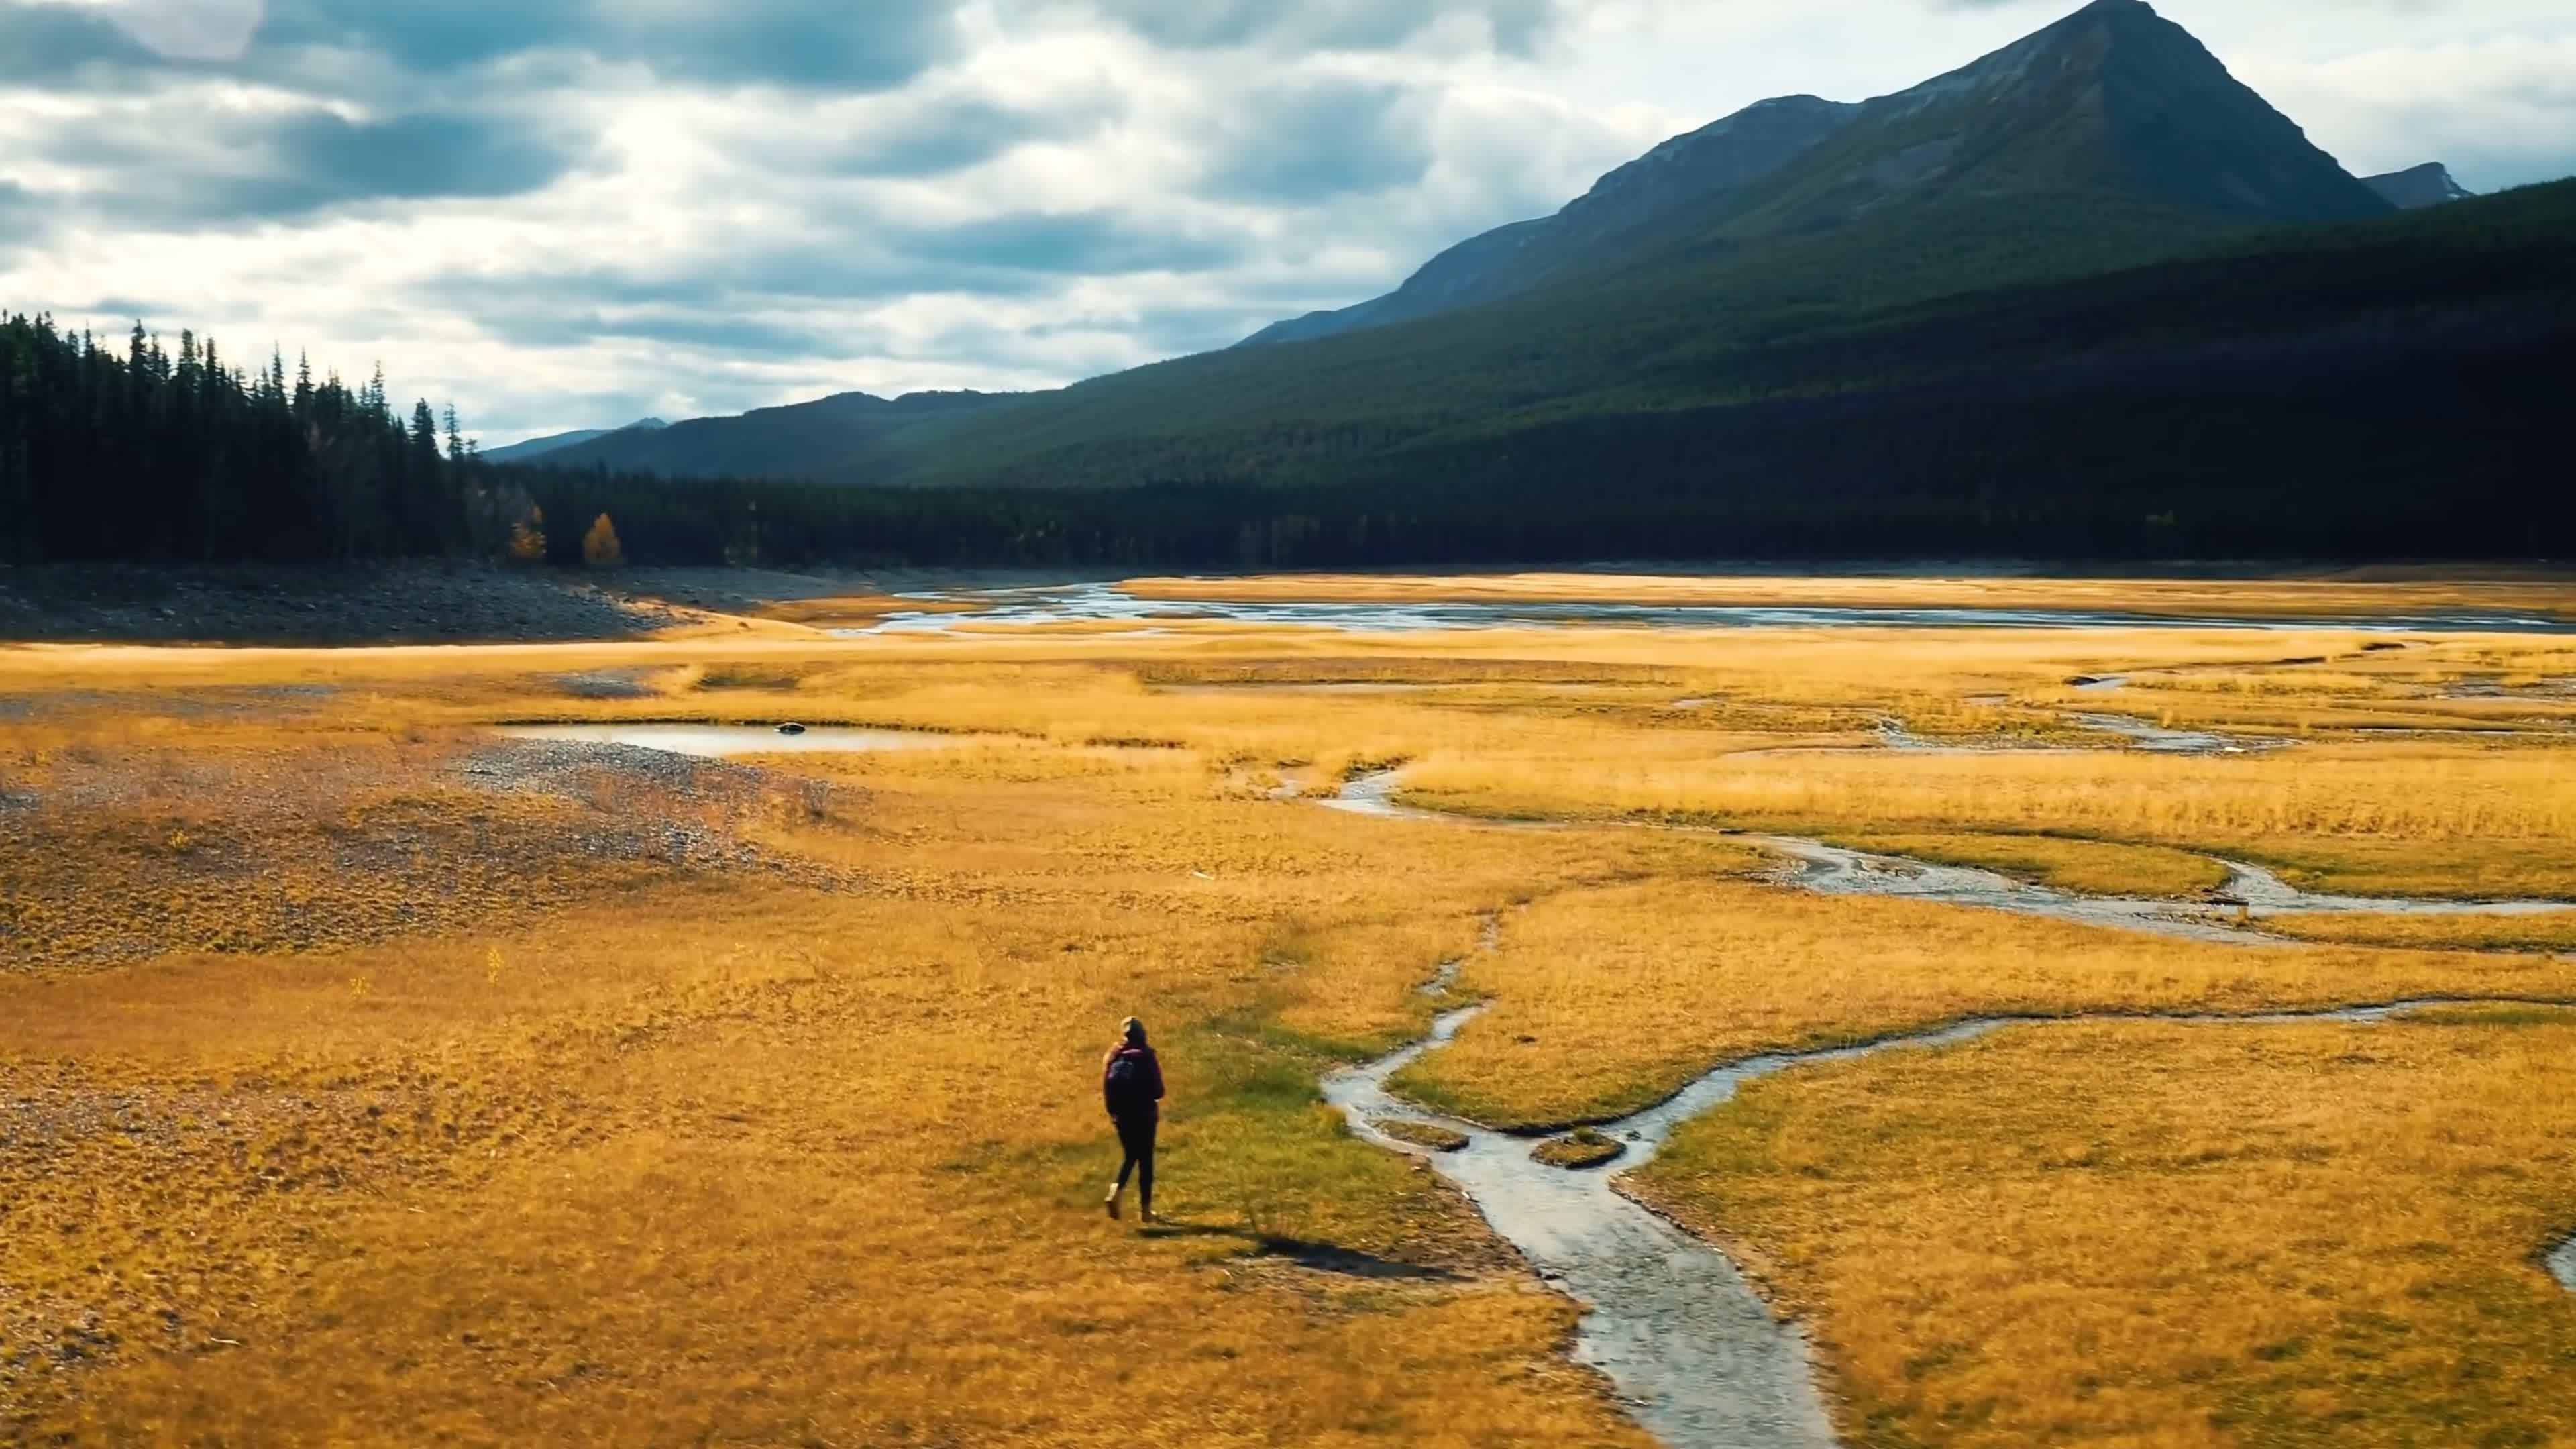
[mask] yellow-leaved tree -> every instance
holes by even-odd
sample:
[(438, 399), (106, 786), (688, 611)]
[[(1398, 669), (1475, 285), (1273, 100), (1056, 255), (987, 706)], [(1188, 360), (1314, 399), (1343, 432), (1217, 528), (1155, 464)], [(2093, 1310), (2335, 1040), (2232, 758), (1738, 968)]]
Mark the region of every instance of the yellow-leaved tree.
[(512, 561), (525, 564), (541, 563), (545, 560), (547, 547), (542, 510), (531, 506), (525, 518), (513, 524), (508, 553)]
[(623, 563), (622, 548), (611, 518), (604, 513), (597, 517), (583, 541), (583, 556), (589, 566), (595, 568), (614, 568)]

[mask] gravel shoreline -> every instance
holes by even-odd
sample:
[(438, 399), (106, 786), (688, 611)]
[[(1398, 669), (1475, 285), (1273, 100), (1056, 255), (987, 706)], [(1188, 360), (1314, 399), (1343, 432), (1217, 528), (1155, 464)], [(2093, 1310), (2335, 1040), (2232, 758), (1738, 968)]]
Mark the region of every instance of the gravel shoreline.
[(276, 643), (549, 642), (634, 638), (682, 622), (683, 616), (660, 604), (619, 598), (576, 577), (547, 571), (435, 562), (325, 569), (259, 568), (146, 569), (123, 566), (0, 567), (0, 642)]

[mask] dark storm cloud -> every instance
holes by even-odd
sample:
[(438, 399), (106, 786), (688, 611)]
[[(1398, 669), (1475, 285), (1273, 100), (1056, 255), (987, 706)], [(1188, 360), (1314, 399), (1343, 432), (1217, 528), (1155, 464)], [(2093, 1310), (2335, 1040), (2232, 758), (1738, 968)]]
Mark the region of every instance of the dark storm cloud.
[(1427, 124), (1429, 99), (1404, 86), (1326, 77), (1311, 82), (1262, 88), (1244, 99), (1237, 112), (1238, 129), (1217, 154), (1209, 179), (1216, 192), (1234, 198), (1298, 202), (1417, 183), (1430, 168), (1435, 158)]
[[(620, 316), (579, 308), (557, 314), (508, 311), (478, 320), (485, 333), (514, 345), (544, 347), (574, 346), (604, 338), (671, 344), (701, 351), (772, 356), (808, 356), (828, 352), (846, 341), (815, 327), (770, 322), (709, 311)], [(708, 299), (701, 290), (685, 300), (703, 305)]]
[[(808, 357), (847, 351), (862, 341), (819, 326), (779, 320), (777, 314), (821, 307), (865, 307), (909, 297), (946, 294), (1000, 302), (1050, 293), (1070, 279), (1154, 271), (1186, 271), (1226, 266), (1243, 260), (1251, 245), (1243, 237), (1162, 234), (1116, 216), (1088, 214), (1008, 216), (961, 226), (903, 232), (853, 215), (850, 230), (873, 238), (871, 248), (813, 245), (738, 252), (648, 275), (615, 269), (444, 276), (425, 283), (497, 340), (519, 347), (573, 347), (603, 339), (635, 340), (743, 356)], [(1013, 359), (1011, 340), (1044, 338), (1051, 329), (1010, 327), (993, 332), (989, 354), (968, 359), (1002, 366)], [(1183, 322), (1193, 339), (1221, 335), (1201, 316)]]
[(66, 86), (99, 69), (154, 64), (153, 55), (98, 12), (59, 4), (22, 5), (0, 0), (0, 84)]
[(863, 0), (815, 4), (807, 0), (406, 0), (274, 0), (245, 57), (233, 62), (184, 61), (157, 56), (99, 13), (53, 0), (0, 0), (0, 81), (58, 87), (97, 86), (139, 69), (240, 75), (292, 84), (315, 74), (304, 58), (317, 51), (369, 56), (403, 75), (434, 78), (525, 56), (558, 54), (640, 66), (665, 79), (720, 85), (749, 84), (864, 92), (898, 87), (959, 50), (953, 0)]
[(871, 127), (820, 157), (826, 169), (842, 175), (876, 177), (918, 177), (939, 175), (971, 167), (1047, 131), (1042, 118), (980, 101), (966, 100), (928, 108), (893, 125)]
[(717, 83), (760, 83), (875, 91), (900, 84), (956, 51), (957, 37), (951, 0), (869, 0), (814, 3), (810, 0), (541, 0), (441, 0), (437, 3), (399, 3), (395, 0), (280, 0), (259, 40), (262, 47), (322, 44), (379, 52), (406, 70), (433, 72), (469, 68), (530, 51), (568, 50), (646, 67), (663, 77)]
[(280, 178), (317, 206), (358, 198), (499, 197), (541, 189), (570, 169), (571, 155), (532, 135), (516, 120), (464, 113), (420, 113), (377, 122), (352, 122), (325, 111), (278, 126), (267, 144)]
[(844, 176), (886, 178), (935, 176), (966, 169), (1032, 140), (1077, 142), (1088, 138), (1122, 110), (1116, 97), (1104, 94), (1041, 109), (1013, 107), (977, 95), (944, 96), (904, 106), (894, 114), (866, 119), (841, 142), (821, 144), (814, 157), (820, 169)]
[(0, 179), (0, 258), (33, 248), (42, 241), (46, 230), (46, 210), (40, 199), (17, 182)]
[(1021, 214), (915, 234), (903, 241), (905, 249), (921, 257), (996, 271), (1072, 276), (1203, 270), (1229, 265), (1246, 255), (1240, 238), (1216, 238), (1152, 231), (1106, 213)]
[[(95, 205), (131, 225), (188, 227), (209, 223), (297, 218), (346, 204), (385, 200), (504, 197), (540, 190), (569, 171), (574, 151), (517, 119), (466, 112), (420, 112), (358, 122), (321, 109), (251, 121), (174, 101), (121, 128), (96, 123), (61, 134), (44, 150), (46, 159), (126, 179)], [(184, 149), (168, 138), (185, 135)]]
[(610, 265), (584, 270), (541, 269), (501, 275), (446, 276), (431, 284), (496, 331), (538, 325), (559, 329), (549, 340), (564, 341), (607, 308), (656, 315), (685, 308), (704, 308), (721, 317), (743, 307), (813, 302), (866, 304), (926, 294), (967, 293), (1006, 300), (1034, 294), (1061, 282), (1060, 276), (935, 254), (935, 241), (924, 237), (912, 254), (820, 244), (748, 249), (687, 261), (665, 269), (629, 270)]
[(1560, 13), (1560, 0), (1284, 0), (1093, 0), (1092, 9), (1159, 44), (1173, 46), (1226, 46), (1273, 40), (1327, 49), (1381, 49), (1400, 45), (1444, 18), (1461, 15), (1483, 18), (1500, 49), (1526, 54), (1554, 24)]

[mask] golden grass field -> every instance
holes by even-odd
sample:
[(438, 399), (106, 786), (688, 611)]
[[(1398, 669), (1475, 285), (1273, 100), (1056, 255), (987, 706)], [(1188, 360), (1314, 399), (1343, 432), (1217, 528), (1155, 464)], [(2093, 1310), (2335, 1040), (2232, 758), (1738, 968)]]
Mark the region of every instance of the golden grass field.
[(1808, 1068), (1750, 1086), (1732, 1106), (1687, 1126), (1638, 1180), (1641, 1196), (1742, 1252), (1777, 1303), (1806, 1315), (1839, 1390), (1849, 1441), (1864, 1445), (2553, 1445), (2576, 1441), (2576, 1305), (2539, 1268), (2537, 1247), (2576, 1226), (2576, 1099), (2564, 1086), (2576, 1012), (2455, 1013), (2414, 1025), (2249, 1027), (2097, 1025), (2016, 1028), (1965, 1047)]
[[(2309, 946), (2196, 945), (1913, 902), (1817, 899), (1771, 882), (1765, 856), (1718, 833), (1624, 828), (1644, 820), (1792, 830), (2109, 893), (2201, 895), (2228, 853), (2334, 889), (2576, 897), (2576, 650), (2545, 639), (2212, 631), (1670, 633), (1588, 628), (1377, 637), (1213, 625), (837, 639), (774, 623), (603, 645), (347, 649), (0, 648), (0, 1443), (1644, 1444), (1598, 1381), (1562, 1356), (1577, 1309), (1532, 1279), (1437, 1177), (1352, 1138), (1316, 1095), (1318, 1073), (1414, 1038), (1442, 1003), (1490, 996), (1493, 1010), (1398, 1085), (1500, 1124), (1615, 1116), (1740, 1053), (1878, 1035), (1993, 1011), (2248, 1010), (2431, 994), (2576, 1000), (2567, 918), (2284, 920)], [(2499, 1318), (2405, 1296), (2441, 1263), (2529, 1263), (2545, 1227), (2576, 1228), (2576, 1177), (2543, 1161), (2542, 1063), (2557, 1026), (2475, 1016), (2343, 1035), (2332, 1029), (2041, 1027), (1969, 1048), (1784, 1077), (1690, 1130), (1647, 1189), (1716, 1238), (1760, 1251), (1784, 1303), (1813, 1315), (1855, 1443), (1975, 1443), (2054, 1419), (2101, 1350), (2015, 1328), (2009, 1223), (2053, 1264), (2048, 1185), (2014, 1154), (2089, 1134), (2157, 1144), (2082, 1200), (2106, 1225), (2154, 1216), (2240, 1152), (2288, 1188), (2214, 1191), (2189, 1231), (2269, 1249), (2290, 1204), (2403, 1180), (2409, 1253), (2318, 1253), (2250, 1295), (2217, 1252), (2052, 1282), (2062, 1323), (2152, 1322), (2176, 1342), (2208, 1311), (2214, 1344), (2345, 1301), (2419, 1325), (2357, 1403), (2437, 1423), (2474, 1383), (2556, 1384), (2576, 1308), (2534, 1293)], [(2286, 1331), (2121, 1379), (2122, 1443), (2334, 1443), (2329, 1356), (2263, 1358)], [(662, 765), (495, 740), (491, 725), (540, 720), (856, 723), (952, 735), (945, 748)], [(1170, 1076), (1158, 1230), (1105, 1220), (1097, 1201), (1117, 1158), (1095, 1096), (1099, 1053), (1131, 1011), (1152, 1024)], [(1921, 1281), (1898, 1315), (1861, 1293), (1924, 1241), (1862, 1223), (1871, 1203), (1953, 1177), (1965, 1193), (1997, 1152), (1988, 1272)], [(1954, 1073), (1909, 1131), (1851, 1143), (1850, 1197), (1788, 1195), (1750, 1122), (1840, 1122), (1881, 1072)], [(1481, 814), (1577, 823), (1541, 831), (1363, 819), (1272, 796), (1401, 763), (1414, 796)], [(2294, 749), (2224, 759), (2157, 756), (2067, 722), (2078, 709), (2297, 738)], [(2270, 1151), (2282, 1129), (2217, 1107), (2247, 1095), (2335, 1130), (2339, 1155)], [(2419, 1101), (2425, 1129), (2371, 1137), (2367, 1108)], [(1876, 742), (1886, 719), (1962, 752), (1900, 754)], [(2062, 1129), (2021, 1139), (1996, 1123), (2063, 1107)], [(1464, 958), (1453, 997), (1415, 988)], [(1904, 1374), (1935, 1348), (1959, 1378)]]
[(1471, 959), (1460, 985), (1494, 1000), (1493, 1010), (1452, 1048), (1425, 1058), (1394, 1083), (1401, 1091), (1475, 1119), (1513, 1127), (1614, 1119), (1668, 1096), (1712, 1064), (1773, 1049), (1837, 1045), (1973, 1016), (2083, 1012), (2240, 1012), (2452, 996), (2576, 1000), (2576, 958), (2529, 952), (2409, 951), (2330, 946), (2294, 952), (2185, 941), (2140, 941), (2096, 928), (1925, 902), (1812, 896), (1740, 881), (1653, 881), (1545, 900), (1507, 918), (1501, 950)]

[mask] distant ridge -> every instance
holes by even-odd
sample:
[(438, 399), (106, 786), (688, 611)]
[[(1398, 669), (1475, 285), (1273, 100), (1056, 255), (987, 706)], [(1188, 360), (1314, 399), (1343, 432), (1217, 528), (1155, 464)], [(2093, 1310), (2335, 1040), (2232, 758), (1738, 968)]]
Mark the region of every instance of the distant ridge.
[(736, 416), (693, 419), (652, 430), (623, 429), (544, 454), (533, 461), (545, 467), (606, 467), (672, 476), (756, 475), (798, 478), (838, 478), (879, 444), (919, 424), (956, 417), (1001, 402), (1009, 395), (968, 392), (924, 392), (890, 400), (852, 391), (809, 402), (755, 410)]
[(2389, 202), (2403, 209), (2412, 210), (2468, 199), (2477, 194), (2461, 186), (2441, 162), (2431, 162), (2409, 169), (2367, 178), (2364, 183)]
[(663, 419), (645, 418), (613, 430), (581, 430), (543, 437), (483, 452), (481, 456), (485, 461), (499, 463), (523, 463), (617, 433), (656, 431), (669, 426)]

